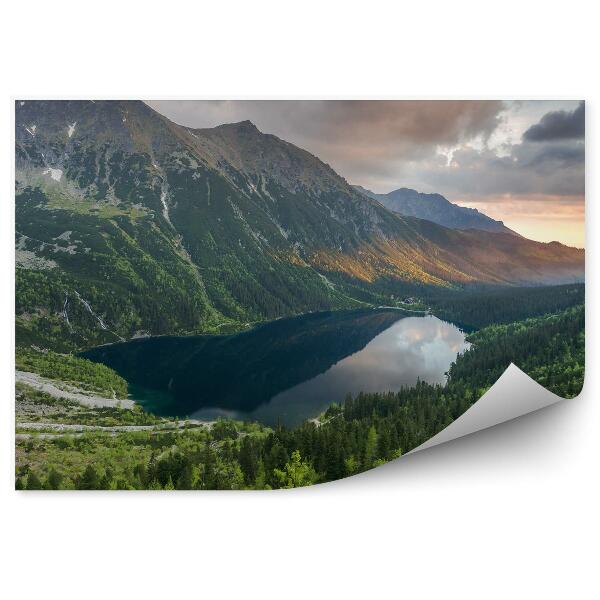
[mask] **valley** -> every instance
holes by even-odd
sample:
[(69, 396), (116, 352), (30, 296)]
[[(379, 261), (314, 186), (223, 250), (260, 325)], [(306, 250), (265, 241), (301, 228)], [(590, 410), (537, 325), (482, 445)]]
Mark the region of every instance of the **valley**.
[(16, 104), (15, 272), (16, 354), (16, 486), (21, 489), (266, 489), (294, 487), (328, 481), (370, 469), (411, 450), (457, 418), (490, 387), (511, 361), (554, 392), (575, 397), (583, 384), (584, 349), (585, 251), (555, 242), (530, 241), (483, 214), (451, 204), (442, 196), (402, 188), (383, 197), (351, 184), (318, 157), (245, 121), (204, 129), (180, 126), (138, 101), (25, 101)]

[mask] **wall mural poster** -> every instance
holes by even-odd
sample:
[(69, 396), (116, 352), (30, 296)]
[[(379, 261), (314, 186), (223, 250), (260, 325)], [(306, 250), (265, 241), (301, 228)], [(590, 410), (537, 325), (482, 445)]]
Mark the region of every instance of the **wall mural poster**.
[(184, 490), (281, 489), (329, 482), (369, 470), (407, 454), (579, 394), (584, 381), (584, 212), (585, 110), (583, 101), (49, 101), (24, 99), (15, 102), (16, 218), (16, 489)]

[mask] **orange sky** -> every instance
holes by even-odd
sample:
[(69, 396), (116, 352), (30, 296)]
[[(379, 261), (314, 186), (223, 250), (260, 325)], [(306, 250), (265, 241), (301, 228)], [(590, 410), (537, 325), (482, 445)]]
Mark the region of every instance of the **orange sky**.
[(477, 209), (495, 219), (504, 221), (505, 225), (524, 236), (534, 240), (546, 242), (559, 241), (567, 245), (583, 248), (585, 244), (584, 203), (584, 197), (566, 197), (534, 196), (522, 197), (506, 195), (483, 202), (476, 202), (458, 199), (457, 204)]

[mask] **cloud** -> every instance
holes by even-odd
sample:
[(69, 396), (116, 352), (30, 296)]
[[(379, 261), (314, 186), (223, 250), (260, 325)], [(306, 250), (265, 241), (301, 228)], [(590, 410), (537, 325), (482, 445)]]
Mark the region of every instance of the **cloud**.
[(559, 140), (578, 139), (583, 139), (585, 134), (585, 106), (583, 100), (574, 111), (565, 111), (563, 110), (550, 112), (544, 115), (538, 123), (527, 129), (523, 135), (523, 140), (534, 142), (542, 142)]
[(452, 201), (458, 198), (469, 198), (482, 200), (486, 196), (499, 198), (504, 194), (517, 194), (521, 196), (532, 194), (583, 196), (585, 180), (584, 174), (585, 156), (583, 142), (534, 143), (526, 142), (510, 146), (510, 153), (500, 156), (492, 150), (485, 148), (481, 150), (468, 146), (455, 149), (449, 166), (445, 156), (437, 156), (414, 165), (404, 173), (406, 186), (429, 192), (438, 191)]
[(541, 150), (532, 152), (529, 146), (523, 144), (516, 153), (517, 156), (522, 156), (522, 165), (539, 169), (543, 173), (551, 170), (582, 166), (585, 160), (585, 149), (583, 145), (579, 143), (571, 144), (563, 144), (558, 146), (554, 144), (543, 146)]

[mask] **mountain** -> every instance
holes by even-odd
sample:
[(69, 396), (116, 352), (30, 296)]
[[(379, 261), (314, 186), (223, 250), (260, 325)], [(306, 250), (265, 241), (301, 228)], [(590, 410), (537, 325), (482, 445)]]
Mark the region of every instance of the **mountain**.
[(17, 342), (68, 351), (149, 334), (224, 332), (253, 322), (306, 312), (363, 306), (365, 302), (381, 304), (422, 289), (479, 283), (530, 284), (582, 281), (584, 252), (555, 243), (542, 244), (506, 233), (452, 230), (418, 218), (400, 216), (358, 191), (315, 156), (257, 128), (248, 121), (206, 129), (190, 129), (171, 122), (140, 101), (27, 101), (16, 103), (16, 292)]
[(353, 187), (365, 195), (378, 201), (389, 209), (402, 215), (425, 219), (449, 228), (463, 230), (474, 229), (518, 235), (501, 222), (493, 219), (473, 208), (463, 207), (452, 203), (440, 194), (431, 194), (421, 193), (415, 190), (407, 188), (401, 188), (385, 194), (377, 194), (360, 186)]

